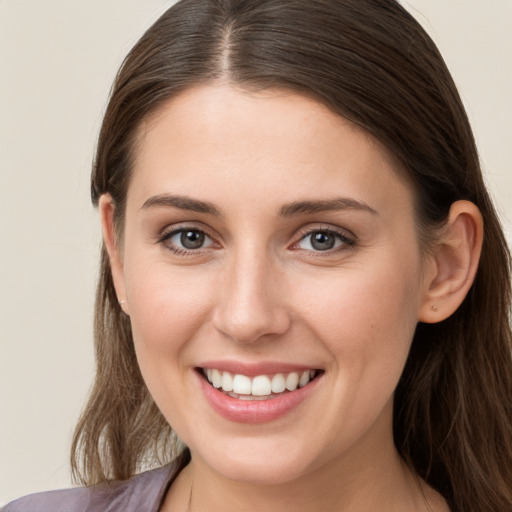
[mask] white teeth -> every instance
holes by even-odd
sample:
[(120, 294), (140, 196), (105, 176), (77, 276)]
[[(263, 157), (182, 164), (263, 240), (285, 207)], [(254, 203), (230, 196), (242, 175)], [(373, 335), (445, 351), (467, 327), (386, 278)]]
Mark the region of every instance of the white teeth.
[(244, 375), (236, 374), (233, 379), (233, 392), (239, 394), (250, 395), (252, 390), (252, 383), (250, 378)]
[(239, 394), (238, 399), (247, 401), (251, 401), (255, 399), (254, 398), (252, 395), (248, 394), (249, 395), (240, 395)]
[(215, 369), (213, 369), (211, 373), (211, 381), (212, 385), (216, 388), (220, 388), (221, 386), (222, 381), (222, 377), (219, 371)]
[(271, 387), (272, 393), (279, 393), (284, 392), (286, 388), (284, 375), (282, 374), (277, 374), (272, 378)]
[(253, 378), (252, 385), (252, 396), (263, 396), (270, 395), (272, 391), (271, 387), (271, 383), (270, 378), (265, 375), (261, 375), (263, 376), (258, 376)]
[(233, 390), (233, 377), (231, 373), (226, 371), (222, 373), (222, 381), (221, 386), (223, 390), (224, 391), (228, 392)]
[(279, 394), (288, 391), (294, 391), (299, 387), (303, 387), (309, 383), (316, 375), (316, 370), (306, 370), (302, 372), (291, 372), (287, 374), (278, 373), (272, 376), (265, 375), (261, 375), (251, 378), (241, 374), (233, 374), (229, 372), (210, 368), (203, 371), (209, 382), (216, 388), (220, 388), (225, 392), (234, 397), (244, 400), (258, 400), (270, 398), (272, 394)]
[(309, 381), (310, 379), (310, 375), (309, 371), (304, 371), (301, 375), (299, 381), (299, 385), (300, 387), (304, 387)]
[(293, 372), (289, 374), (288, 374), (286, 378), (285, 384), (286, 388), (288, 391), (292, 391), (296, 390), (299, 382), (299, 376), (297, 372)]

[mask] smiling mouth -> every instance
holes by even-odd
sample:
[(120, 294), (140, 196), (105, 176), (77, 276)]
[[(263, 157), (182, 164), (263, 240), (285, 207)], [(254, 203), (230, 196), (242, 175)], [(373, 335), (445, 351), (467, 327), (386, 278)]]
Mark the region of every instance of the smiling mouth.
[(237, 374), (212, 368), (200, 368), (199, 370), (211, 386), (223, 392), (230, 397), (242, 400), (269, 400), (297, 390), (306, 386), (320, 375), (321, 370), (312, 369), (299, 372), (278, 373), (270, 375), (259, 375), (252, 377), (241, 374)]

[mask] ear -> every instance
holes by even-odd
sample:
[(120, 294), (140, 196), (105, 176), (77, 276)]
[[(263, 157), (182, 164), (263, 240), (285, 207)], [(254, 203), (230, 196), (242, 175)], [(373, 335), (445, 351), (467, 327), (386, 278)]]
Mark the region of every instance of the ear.
[(430, 323), (440, 322), (453, 314), (464, 300), (475, 278), (481, 251), (483, 236), (483, 222), (481, 214), (478, 208), (474, 203), (467, 201), (457, 201), (451, 206), (447, 223), (442, 229), (439, 239), (431, 254), (428, 266), (425, 296), (420, 308), (419, 321)]
[(115, 205), (110, 194), (103, 194), (99, 200), (99, 207), (104, 245), (107, 251), (109, 257), (114, 285), (120, 306), (126, 314), (129, 314), (129, 307), (126, 294), (122, 254), (120, 243), (116, 234), (114, 224), (114, 217)]

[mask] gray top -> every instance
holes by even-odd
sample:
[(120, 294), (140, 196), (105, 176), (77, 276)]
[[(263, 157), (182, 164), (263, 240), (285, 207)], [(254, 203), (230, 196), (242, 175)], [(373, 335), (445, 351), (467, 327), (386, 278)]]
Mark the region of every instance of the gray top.
[(158, 512), (167, 491), (183, 465), (179, 459), (176, 462), (158, 469), (144, 472), (125, 481), (118, 481), (108, 484), (101, 484), (96, 486), (43, 492), (24, 497), (7, 504), (1, 512)]

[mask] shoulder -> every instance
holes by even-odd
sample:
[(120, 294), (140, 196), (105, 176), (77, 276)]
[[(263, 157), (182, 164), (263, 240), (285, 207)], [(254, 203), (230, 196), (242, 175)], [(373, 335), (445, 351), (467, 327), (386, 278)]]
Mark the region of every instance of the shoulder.
[(14, 501), (6, 505), (1, 512), (112, 512), (122, 510), (126, 512), (157, 512), (161, 502), (169, 486), (179, 470), (175, 463), (158, 469), (145, 472), (137, 475), (128, 480), (115, 482), (89, 487), (43, 492), (27, 496)]
[(92, 488), (78, 488), (72, 489), (43, 492), (23, 497), (8, 504), (1, 510), (4, 512), (84, 512), (88, 509), (88, 505)]

